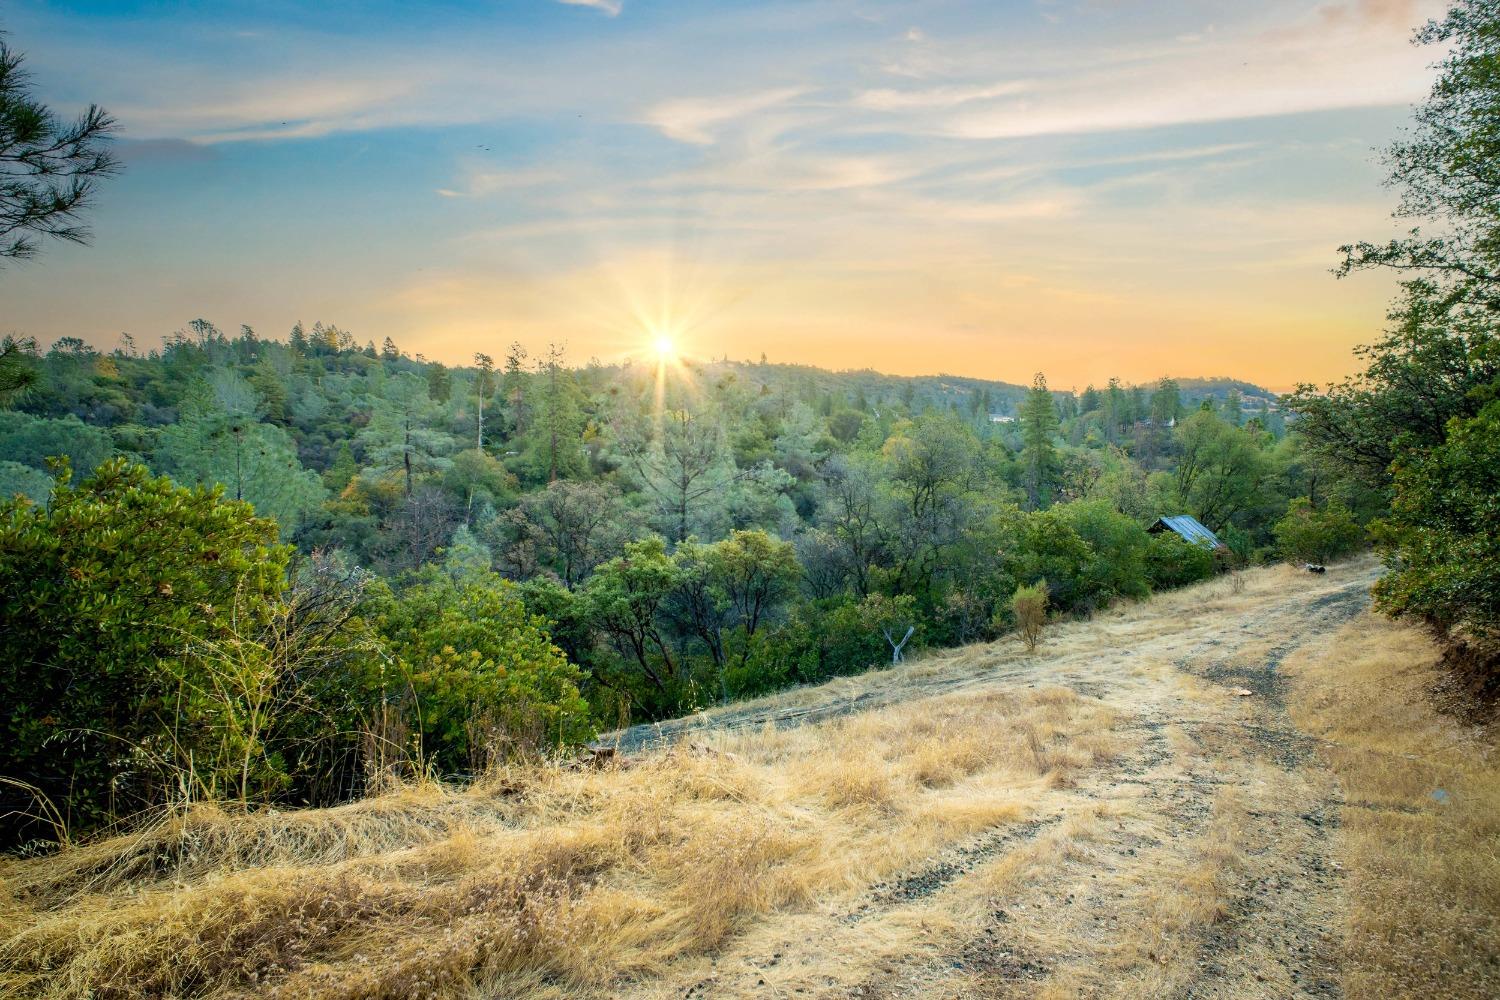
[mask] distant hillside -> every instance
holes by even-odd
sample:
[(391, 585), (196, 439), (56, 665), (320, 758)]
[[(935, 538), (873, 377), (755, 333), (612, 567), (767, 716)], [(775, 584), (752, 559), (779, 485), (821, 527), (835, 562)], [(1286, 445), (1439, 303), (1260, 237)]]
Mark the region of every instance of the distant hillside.
[[(1020, 384), (947, 373), (913, 376), (888, 374), (869, 369), (832, 370), (806, 365), (778, 363), (721, 360), (691, 363), (695, 369), (710, 375), (732, 374), (738, 378), (777, 391), (799, 392), (810, 399), (819, 394), (842, 394), (851, 399), (862, 399), (875, 409), (883, 402), (899, 403), (919, 409), (939, 408), (971, 409), (976, 395), (995, 414), (1013, 415), (1028, 387)], [(1257, 384), (1225, 376), (1176, 378), (1184, 407), (1195, 408), (1206, 398), (1222, 404), (1231, 391), (1238, 391), (1247, 410), (1257, 409), (1263, 400), (1271, 411), (1278, 409), (1279, 394)], [(1157, 383), (1123, 383), (1124, 389), (1139, 387), (1149, 392)], [(1054, 386), (1054, 394), (1060, 397), (1075, 395), (1072, 391)], [(1093, 387), (1102, 391), (1106, 385)]]

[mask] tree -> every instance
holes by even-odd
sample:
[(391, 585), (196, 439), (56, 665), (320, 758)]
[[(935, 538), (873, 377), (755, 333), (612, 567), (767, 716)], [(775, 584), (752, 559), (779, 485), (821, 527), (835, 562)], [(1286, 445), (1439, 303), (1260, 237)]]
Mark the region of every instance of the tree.
[(1393, 569), (1375, 585), (1377, 604), (1394, 615), (1413, 615), (1447, 631), (1459, 628), (1493, 648), (1500, 642), (1500, 399), (1492, 400), (1474, 418), (1452, 420), (1444, 443), (1425, 453), (1416, 452), (1397, 461), (1394, 471), (1394, 498), (1389, 519), (1376, 526), (1375, 536)]
[(561, 345), (550, 344), (545, 359), (539, 363), (537, 386), (541, 390), (534, 394), (535, 412), (526, 447), (527, 463), (535, 480), (549, 483), (561, 478), (575, 478), (584, 472), (584, 456), (581, 440), (584, 423), (579, 390), (573, 377), (564, 364), (564, 353)]
[(911, 421), (900, 421), (882, 447), (880, 516), (881, 550), (887, 563), (884, 576), (893, 592), (914, 594), (923, 599), (933, 598), (934, 582), (943, 565), (945, 551), (960, 540), (964, 526), (976, 508), (972, 491), (982, 478), (979, 443), (970, 426), (952, 413), (928, 412)]
[(1225, 527), (1233, 517), (1248, 508), (1255, 500), (1268, 470), (1267, 462), (1251, 432), (1230, 425), (1213, 413), (1201, 410), (1179, 423), (1174, 435), (1178, 456), (1175, 484), (1176, 497), (1204, 524), (1215, 529)]
[(63, 805), (84, 827), (140, 807), (161, 792), (165, 778), (153, 766), (169, 754), (186, 649), (233, 638), (269, 616), (271, 605), (284, 588), (288, 550), (277, 545), (275, 523), (254, 517), (249, 505), (225, 499), (220, 488), (186, 488), (115, 458), (75, 485), (65, 469), (46, 508), (23, 501), (0, 503), (0, 749), (0, 773), (21, 779)]
[(403, 372), (388, 381), (382, 398), (373, 402), (370, 422), (358, 437), (378, 472), (397, 472), (401, 477), (402, 491), (409, 498), (413, 495), (415, 477), (425, 473), (446, 469), (449, 465), (448, 453), (452, 450), (453, 441), (449, 435), (431, 426), (437, 416), (426, 381), (416, 374)]
[(475, 390), (477, 410), (477, 427), (476, 448), (482, 452), (484, 448), (484, 402), (493, 391), (493, 382), (494, 362), (490, 356), (482, 353), (475, 353), (474, 358), (477, 369), (475, 384)]
[(540, 560), (569, 587), (581, 582), (597, 565), (619, 551), (632, 523), (619, 499), (619, 490), (611, 484), (558, 480), (522, 499), (517, 512), (525, 525), (535, 528), (540, 546)]
[(31, 338), (17, 339), (9, 334), (0, 339), (0, 406), (8, 405), (37, 381), (37, 372), (31, 360), (36, 350), (36, 342)]
[(1397, 215), (1417, 222), (1407, 235), (1383, 244), (1361, 243), (1345, 246), (1340, 276), (1365, 268), (1390, 269), (1404, 279), (1385, 339), (1362, 350), (1367, 370), (1320, 395), (1310, 386), (1301, 386), (1287, 403), (1302, 416), (1296, 430), (1319, 461), (1392, 498), (1390, 518), (1372, 532), (1394, 569), (1376, 587), (1377, 600), (1389, 613), (1418, 615), (1445, 631), (1458, 630), (1492, 641), (1500, 623), (1500, 583), (1496, 579), (1495, 486), (1496, 397), (1500, 382), (1500, 351), (1494, 322), (1500, 307), (1500, 174), (1500, 5), (1493, 0), (1457, 0), (1443, 17), (1419, 31), (1418, 42), (1449, 47), (1428, 99), (1416, 109), (1414, 129), (1387, 151), (1388, 181), (1402, 193)]
[[(1382, 244), (1362, 242), (1339, 248), (1346, 257), (1338, 273), (1381, 267), (1412, 277), (1408, 287), (1446, 310), (1489, 312), (1500, 306), (1500, 233), (1496, 226), (1496, 194), (1500, 186), (1500, 82), (1500, 6), (1493, 0), (1456, 0), (1442, 19), (1431, 21), (1417, 33), (1417, 43), (1449, 47), (1427, 101), (1415, 108), (1415, 125), (1404, 140), (1395, 143), (1385, 152), (1390, 185), (1402, 191), (1396, 215), (1419, 223), (1405, 236)], [(1436, 225), (1443, 235), (1429, 236), (1420, 229), (1423, 221)]]
[(725, 531), (733, 489), (741, 481), (758, 474), (759, 468), (737, 469), (727, 444), (722, 423), (713, 412), (673, 409), (662, 414), (654, 427), (644, 422), (618, 425), (617, 438), (623, 458), (640, 488), (652, 499), (658, 527), (672, 542), (681, 542), (691, 535), (714, 537)]
[(1029, 652), (1034, 652), (1040, 642), (1046, 619), (1046, 610), (1049, 593), (1047, 581), (1041, 580), (1031, 586), (1019, 586), (1011, 597), (1011, 608), (1015, 623), (1017, 634)]
[[(1432, 448), (1443, 441), (1450, 418), (1474, 418), (1484, 400), (1471, 394), (1500, 376), (1500, 351), (1495, 344), (1494, 317), (1500, 306), (1500, 159), (1500, 72), (1500, 5), (1491, 0), (1457, 0), (1443, 19), (1429, 23), (1417, 36), (1418, 43), (1449, 46), (1429, 98), (1415, 110), (1415, 128), (1386, 151), (1389, 184), (1402, 192), (1397, 215), (1419, 223), (1406, 236), (1381, 244), (1362, 242), (1340, 248), (1345, 256), (1339, 275), (1370, 268), (1388, 269), (1403, 277), (1401, 296), (1391, 310), (1392, 327), (1383, 341), (1360, 350), (1369, 363), (1365, 372), (1320, 395), (1312, 386), (1300, 386), (1288, 403), (1303, 416), (1297, 428), (1319, 459), (1380, 489), (1388, 488), (1391, 462), (1405, 450)], [(1421, 223), (1432, 223), (1442, 235), (1424, 234)]]
[(320, 504), (327, 494), (317, 475), (301, 466), (293, 440), (285, 429), (259, 420), (260, 400), (249, 384), (230, 369), (213, 372), (201, 395), (184, 408), (180, 421), (162, 430), (155, 453), (157, 466), (182, 483), (202, 485), (222, 484), (233, 498), (250, 502), (261, 516), (275, 519), (285, 536), (290, 536), (305, 515)]
[(1052, 397), (1043, 374), (1037, 373), (1020, 409), (1020, 420), (1024, 445), (1021, 458), (1024, 482), (1029, 506), (1037, 510), (1050, 502), (1050, 494), (1060, 472), (1060, 463), (1054, 442), (1058, 427), (1058, 421)]
[(1153, 422), (1158, 428), (1170, 427), (1180, 416), (1182, 407), (1179, 387), (1177, 381), (1164, 376), (1158, 383), (1150, 398), (1150, 415)]
[(587, 582), (584, 593), (590, 619), (610, 638), (622, 656), (634, 661), (643, 676), (663, 699), (670, 699), (673, 693), (668, 688), (678, 677), (678, 666), (667, 637), (662, 631), (661, 608), (678, 583), (680, 571), (666, 552), (664, 540), (659, 536), (650, 536), (643, 540), (626, 544), (624, 554), (603, 564)]
[(86, 243), (90, 234), (80, 217), (92, 204), (98, 181), (120, 169), (107, 147), (117, 124), (102, 108), (92, 105), (72, 123), (65, 123), (30, 95), (30, 78), (22, 66), (23, 58), (0, 41), (0, 258), (25, 259), (36, 255), (41, 237), (76, 243)]
[(379, 616), (378, 629), (417, 699), (425, 748), (445, 771), (476, 770), (508, 752), (540, 750), (585, 739), (592, 734), (586, 703), (578, 691), (583, 675), (548, 638), (545, 620), (529, 613), (514, 585), (482, 567), (460, 565), (456, 574), (429, 565)]

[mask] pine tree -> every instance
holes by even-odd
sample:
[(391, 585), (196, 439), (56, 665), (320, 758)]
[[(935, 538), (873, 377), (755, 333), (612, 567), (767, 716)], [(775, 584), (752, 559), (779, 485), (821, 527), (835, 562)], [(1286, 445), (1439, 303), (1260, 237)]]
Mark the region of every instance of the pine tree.
[(484, 407), (485, 401), (493, 391), (493, 381), (494, 361), (488, 354), (476, 353), (473, 358), (478, 369), (475, 381), (475, 391), (477, 406), (477, 429), (476, 448), (482, 452), (484, 448)]
[(1020, 420), (1024, 445), (1021, 457), (1029, 507), (1039, 509), (1047, 504), (1060, 471), (1060, 461), (1054, 443), (1059, 424), (1053, 399), (1043, 374), (1037, 373), (1020, 409)]

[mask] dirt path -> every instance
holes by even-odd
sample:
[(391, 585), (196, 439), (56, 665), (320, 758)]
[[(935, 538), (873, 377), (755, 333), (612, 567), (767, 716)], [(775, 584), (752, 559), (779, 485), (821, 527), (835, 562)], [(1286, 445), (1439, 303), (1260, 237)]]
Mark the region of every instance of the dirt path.
[(1090, 996), (1210, 998), (1338, 997), (1342, 878), (1329, 846), (1341, 799), (1336, 783), (1286, 715), (1278, 666), (1289, 653), (1332, 632), (1363, 610), (1377, 567), (1363, 562), (1315, 577), (1285, 574), (1286, 586), (1250, 600), (1236, 594), (1223, 608), (1182, 606), (1161, 616), (1104, 618), (1076, 631), (1061, 630), (1045, 655), (1029, 659), (1004, 646), (932, 657), (910, 667), (658, 727), (638, 727), (615, 736), (623, 749), (767, 726), (786, 727), (938, 694), (1063, 684), (1112, 708), (1119, 751), (1111, 764), (1043, 794), (1025, 819), (984, 832), (895, 877), (750, 928), (722, 953), (638, 985), (635, 996), (1019, 997)]

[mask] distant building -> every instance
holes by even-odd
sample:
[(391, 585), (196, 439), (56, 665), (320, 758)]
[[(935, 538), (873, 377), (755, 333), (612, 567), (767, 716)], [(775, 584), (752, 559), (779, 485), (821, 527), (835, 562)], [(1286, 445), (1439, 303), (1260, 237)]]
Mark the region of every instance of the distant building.
[(1226, 548), (1213, 532), (1191, 515), (1182, 515), (1161, 516), (1147, 529), (1149, 533), (1155, 534), (1170, 530), (1191, 543), (1207, 546), (1211, 549)]
[(989, 419), (991, 423), (1012, 423), (1016, 421), (1016, 417), (1012, 415), (993, 413), (989, 413)]

